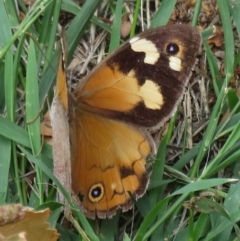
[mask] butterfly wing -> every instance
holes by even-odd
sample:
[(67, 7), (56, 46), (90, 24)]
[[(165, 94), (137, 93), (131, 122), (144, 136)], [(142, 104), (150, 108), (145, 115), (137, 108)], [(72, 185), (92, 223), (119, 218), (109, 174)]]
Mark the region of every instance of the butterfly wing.
[[(71, 192), (71, 159), (70, 146), (69, 133), (68, 110), (68, 99), (67, 84), (66, 79), (65, 64), (62, 52), (60, 50), (59, 62), (58, 66), (57, 81), (54, 97), (51, 108), (51, 122), (53, 138), (53, 151), (54, 173), (55, 175), (67, 191)], [(57, 190), (57, 197), (58, 201), (66, 203), (63, 195)], [(67, 204), (65, 208), (65, 213), (69, 212)]]
[(145, 160), (151, 151), (153, 140), (142, 130), (147, 127), (152, 127), (162, 123), (171, 115), (182, 96), (195, 62), (195, 55), (199, 49), (201, 41), (199, 32), (192, 27), (181, 25), (169, 27), (163, 27), (147, 31), (124, 44), (101, 63), (85, 80), (80, 82), (74, 92), (69, 106), (72, 173), (72, 179), (73, 191), (78, 195), (82, 196), (82, 206), (87, 216), (93, 218), (98, 217), (102, 218), (109, 217), (115, 214), (116, 210), (120, 207), (125, 211), (131, 207), (131, 202), (128, 192), (132, 193), (136, 198), (142, 196), (146, 189), (148, 181), (145, 168)]
[(95, 216), (102, 218), (110, 217), (116, 213), (117, 208), (121, 208), (126, 211), (131, 207), (132, 203), (128, 192), (132, 193), (136, 199), (144, 194), (148, 183), (148, 179), (145, 168), (145, 160), (151, 149), (148, 140), (147, 134), (136, 130), (130, 126), (123, 123), (85, 113), (76, 109), (71, 113), (70, 122), (71, 157), (72, 159), (72, 188), (75, 194), (83, 196), (82, 205), (86, 215), (91, 218), (95, 218)]
[(150, 30), (146, 31), (122, 45), (119, 49), (114, 52), (108, 57), (95, 69), (91, 73), (87, 78), (78, 85), (75, 91), (75, 100), (83, 110), (100, 114), (100, 115), (136, 124), (141, 126), (150, 127), (155, 126), (169, 118), (182, 96), (186, 85), (191, 74), (191, 71), (195, 63), (195, 55), (199, 50), (201, 42), (200, 34), (197, 29), (191, 27), (186, 25), (175, 25)]

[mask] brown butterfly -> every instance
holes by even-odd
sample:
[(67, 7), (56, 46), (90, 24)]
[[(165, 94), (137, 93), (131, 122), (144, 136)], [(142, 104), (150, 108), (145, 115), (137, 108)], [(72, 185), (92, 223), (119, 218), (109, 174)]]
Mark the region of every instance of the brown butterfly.
[(171, 115), (182, 97), (195, 63), (195, 56), (201, 46), (201, 37), (197, 29), (186, 25), (172, 25), (170, 26), (160, 27), (146, 31), (126, 42), (101, 62), (85, 79), (80, 82), (72, 94), (67, 94), (65, 79), (65, 69), (61, 63), (59, 68), (57, 88), (55, 99), (63, 108), (62, 114), (54, 114), (53, 118), (62, 119), (63, 123), (58, 128), (56, 140), (62, 143), (69, 140), (70, 150), (63, 153), (69, 157), (64, 157), (58, 152), (54, 157), (57, 161), (62, 158), (71, 159), (71, 166), (67, 167), (70, 173), (73, 192), (81, 198), (81, 207), (86, 216), (92, 218), (111, 218), (119, 207), (125, 212), (132, 207), (132, 201), (129, 192), (136, 200), (145, 193), (149, 182), (149, 178), (145, 168), (147, 158), (150, 153), (155, 151), (154, 141), (146, 129), (162, 125)]

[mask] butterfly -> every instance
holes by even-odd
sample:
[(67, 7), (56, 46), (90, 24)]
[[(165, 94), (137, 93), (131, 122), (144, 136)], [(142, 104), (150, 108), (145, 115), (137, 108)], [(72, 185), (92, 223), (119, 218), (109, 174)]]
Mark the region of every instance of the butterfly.
[[(154, 142), (148, 131), (149, 128), (160, 126), (170, 118), (181, 99), (195, 64), (195, 59), (201, 45), (201, 37), (198, 29), (185, 25), (171, 25), (148, 30), (132, 38), (106, 57), (85, 79), (81, 80), (72, 93), (67, 92), (64, 64), (59, 64), (57, 83), (57, 90), (55, 94), (55, 103), (63, 107), (62, 112), (57, 110), (52, 116), (57, 122), (62, 120), (57, 130), (55, 139), (63, 145), (64, 153), (68, 158), (61, 156), (59, 147), (55, 152), (54, 159), (71, 159), (66, 171), (71, 173), (70, 178), (71, 188), (74, 194), (81, 198), (81, 207), (86, 216), (93, 219), (97, 218), (111, 218), (120, 207), (125, 212), (133, 206), (131, 196), (137, 199), (144, 195), (149, 183), (149, 178), (145, 167), (147, 157), (156, 150)], [(69, 141), (69, 147), (64, 146), (65, 142)]]

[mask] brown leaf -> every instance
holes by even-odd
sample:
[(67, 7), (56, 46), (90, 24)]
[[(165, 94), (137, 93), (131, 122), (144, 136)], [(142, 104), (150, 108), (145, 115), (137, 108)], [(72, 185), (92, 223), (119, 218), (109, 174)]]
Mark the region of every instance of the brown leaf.
[(47, 111), (43, 118), (43, 119), (41, 123), (41, 134), (44, 136), (48, 136), (52, 137), (52, 133), (51, 120), (49, 111)]
[(128, 19), (128, 14), (126, 14), (122, 17), (121, 30), (120, 28), (121, 34), (121, 35), (124, 39), (125, 38), (130, 34), (132, 24), (131, 23)]
[(44, 116), (42, 121), (40, 125), (41, 130), (41, 134), (43, 137), (45, 142), (51, 145), (52, 145), (53, 140), (52, 139), (52, 134), (53, 136), (52, 131), (51, 120), (50, 115), (48, 110), (47, 112)]
[(222, 29), (218, 28), (217, 27), (215, 32), (214, 35), (209, 38), (208, 39), (208, 43), (211, 44), (211, 43), (218, 47), (221, 47), (223, 44), (224, 38)]
[[(0, 226), (0, 231), (1, 235), (5, 238), (2, 240), (8, 240), (10, 241), (17, 240), (21, 241), (26, 240), (30, 241), (34, 240), (41, 241), (55, 241), (58, 239), (59, 235), (55, 229), (51, 229), (47, 220), (48, 219), (50, 214), (50, 210), (48, 209), (43, 210), (39, 211), (36, 211), (25, 208), (24, 208), (20, 210), (22, 211), (20, 212), (24, 212), (24, 217), (21, 219), (15, 222), (9, 223), (3, 226)], [(26, 238), (28, 239), (24, 239), (25, 237), (24, 233), (26, 233)], [(14, 238), (19, 238), (17, 239), (12, 239)]]
[(186, 11), (191, 8), (195, 6), (196, 2), (196, 0), (179, 0), (178, 3), (183, 3), (185, 5), (185, 9)]
[(27, 6), (32, 6), (35, 2), (37, 0), (23, 0), (24, 4)]
[(23, 218), (24, 216), (24, 212), (22, 210), (22, 205), (20, 204), (10, 204), (6, 205), (0, 206), (0, 225), (5, 225), (5, 224), (13, 222)]
[(20, 233), (7, 238), (3, 236), (0, 234), (0, 241), (27, 241), (26, 234), (25, 232), (22, 232)]
[(216, 1), (204, 1), (202, 4), (202, 11), (209, 16), (215, 14), (215, 13), (217, 10), (217, 8)]

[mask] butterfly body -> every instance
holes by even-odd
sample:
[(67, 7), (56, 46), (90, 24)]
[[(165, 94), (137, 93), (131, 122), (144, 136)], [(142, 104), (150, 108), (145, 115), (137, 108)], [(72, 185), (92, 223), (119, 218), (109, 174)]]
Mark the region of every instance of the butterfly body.
[(69, 120), (71, 155), (72, 189), (76, 195), (80, 195), (82, 199), (82, 207), (85, 214), (91, 218), (111, 218), (119, 207), (125, 212), (133, 205), (129, 193), (137, 199), (145, 193), (149, 180), (145, 167), (147, 158), (155, 149), (154, 143), (146, 128), (162, 125), (169, 118), (180, 101), (191, 74), (192, 69), (195, 63), (195, 55), (199, 51), (201, 40), (199, 32), (194, 28), (184, 25), (174, 25), (149, 30), (144, 32), (125, 43), (107, 57), (82, 81), (78, 85), (70, 97), (68, 109)]

